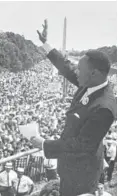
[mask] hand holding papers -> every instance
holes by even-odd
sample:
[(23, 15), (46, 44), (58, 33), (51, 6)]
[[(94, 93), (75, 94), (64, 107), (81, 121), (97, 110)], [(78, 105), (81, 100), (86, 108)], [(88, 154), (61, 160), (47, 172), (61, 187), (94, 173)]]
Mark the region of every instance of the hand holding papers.
[(43, 149), (43, 146), (44, 138), (41, 137), (39, 131), (39, 127), (38, 123), (34, 123), (36, 122), (29, 124), (21, 126), (20, 125), (20, 130), (21, 134), (29, 140), (31, 140), (31, 142), (33, 145), (33, 147), (38, 148), (41, 150)]
[(43, 144), (45, 140), (45, 139), (40, 136), (38, 138), (36, 137), (32, 137), (31, 140), (32, 143), (35, 148), (40, 148), (38, 149), (43, 150)]

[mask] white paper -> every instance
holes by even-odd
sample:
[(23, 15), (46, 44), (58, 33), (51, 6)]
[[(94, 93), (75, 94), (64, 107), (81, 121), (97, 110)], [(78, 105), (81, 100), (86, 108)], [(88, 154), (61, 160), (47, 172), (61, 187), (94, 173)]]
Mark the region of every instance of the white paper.
[(34, 123), (26, 124), (28, 125), (23, 125), (19, 126), (20, 132), (21, 134), (29, 140), (30, 140), (31, 137), (38, 137), (40, 135), (38, 131), (38, 123), (32, 122)]

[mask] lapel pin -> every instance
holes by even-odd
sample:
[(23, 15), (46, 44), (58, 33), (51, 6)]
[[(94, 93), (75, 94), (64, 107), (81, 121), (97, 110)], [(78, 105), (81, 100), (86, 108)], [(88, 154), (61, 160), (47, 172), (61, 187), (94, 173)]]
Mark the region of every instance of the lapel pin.
[(88, 97), (84, 97), (82, 100), (82, 104), (85, 105), (87, 105), (89, 101), (89, 98)]

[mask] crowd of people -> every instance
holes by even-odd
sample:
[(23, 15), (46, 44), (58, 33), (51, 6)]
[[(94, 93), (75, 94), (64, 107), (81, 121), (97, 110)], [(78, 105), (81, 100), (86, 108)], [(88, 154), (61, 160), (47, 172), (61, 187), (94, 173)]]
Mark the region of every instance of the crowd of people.
[(5, 164), (5, 169), (4, 171), (0, 173), (0, 195), (3, 196), (27, 196), (31, 194), (34, 188), (34, 184), (33, 182), (28, 176), (24, 175), (24, 169), (19, 167), (18, 169), (17, 167), (17, 171), (15, 171), (13, 170), (13, 166), (11, 162), (9, 162)]
[(113, 125), (108, 132), (105, 138), (104, 139), (103, 143), (104, 145), (104, 172), (101, 176), (100, 183), (105, 184), (103, 183), (108, 182), (108, 185), (111, 187), (115, 185), (113, 184), (112, 179), (115, 166), (116, 168), (117, 154), (117, 136), (116, 129), (117, 131), (117, 126), (118, 125), (114, 124)]
[[(52, 136), (56, 139), (59, 138), (64, 126), (66, 112), (70, 104), (73, 95), (76, 89), (68, 82), (68, 96), (66, 99), (62, 99), (63, 93), (63, 86), (62, 84), (63, 80), (62, 76), (54, 72), (52, 64), (47, 60), (41, 62), (37, 65), (29, 70), (27, 70), (16, 73), (9, 72), (5, 70), (0, 73), (0, 122), (0, 158), (7, 157), (16, 153), (26, 151), (33, 148), (32, 144), (20, 133), (20, 126), (28, 124), (34, 122), (38, 122), (39, 126), (40, 133), (45, 139)], [(111, 145), (115, 143), (116, 146), (116, 125), (114, 129), (113, 126), (104, 140), (108, 142), (105, 144), (106, 154), (106, 161), (111, 163), (108, 157), (107, 153), (109, 145), (108, 139), (110, 141)], [(114, 92), (116, 96), (116, 76), (110, 76), (110, 79), (114, 87)], [(112, 171), (110, 174), (107, 168), (108, 178), (110, 182), (114, 166), (113, 165), (113, 159), (112, 161), (112, 166), (110, 165)], [(1, 165), (0, 171), (4, 170)], [(116, 160), (114, 157), (114, 161)]]
[[(25, 125), (32, 122), (37, 121), (40, 125), (40, 131), (44, 137), (53, 134), (55, 130), (58, 130), (58, 133), (60, 133), (63, 127), (62, 120), (64, 121), (65, 109), (69, 104), (65, 104), (60, 102), (60, 95), (61, 97), (60, 89), (56, 89), (56, 93), (50, 88), (48, 88), (49, 83), (58, 82), (58, 77), (52, 80), (51, 74), (49, 78), (48, 72), (52, 73), (52, 68), (47, 64), (50, 62), (43, 62), (38, 65), (30, 70), (27, 70), (23, 72), (15, 73), (4, 71), (0, 73), (0, 84), (1, 88), (0, 95), (0, 143), (1, 154), (5, 157), (32, 147), (30, 143), (25, 139), (23, 137), (20, 133), (20, 128), (19, 130), (20, 125)], [(45, 70), (45, 72), (42, 71)], [(58, 124), (58, 129), (57, 127)]]

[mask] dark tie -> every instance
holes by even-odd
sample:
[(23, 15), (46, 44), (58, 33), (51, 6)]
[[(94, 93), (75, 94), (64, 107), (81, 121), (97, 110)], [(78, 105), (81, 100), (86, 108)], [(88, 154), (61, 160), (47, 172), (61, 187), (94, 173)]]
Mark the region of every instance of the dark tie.
[(9, 188), (9, 172), (7, 172), (7, 182)]
[(18, 182), (17, 189), (17, 195), (18, 193), (19, 186), (20, 184), (21, 179), (20, 177)]

